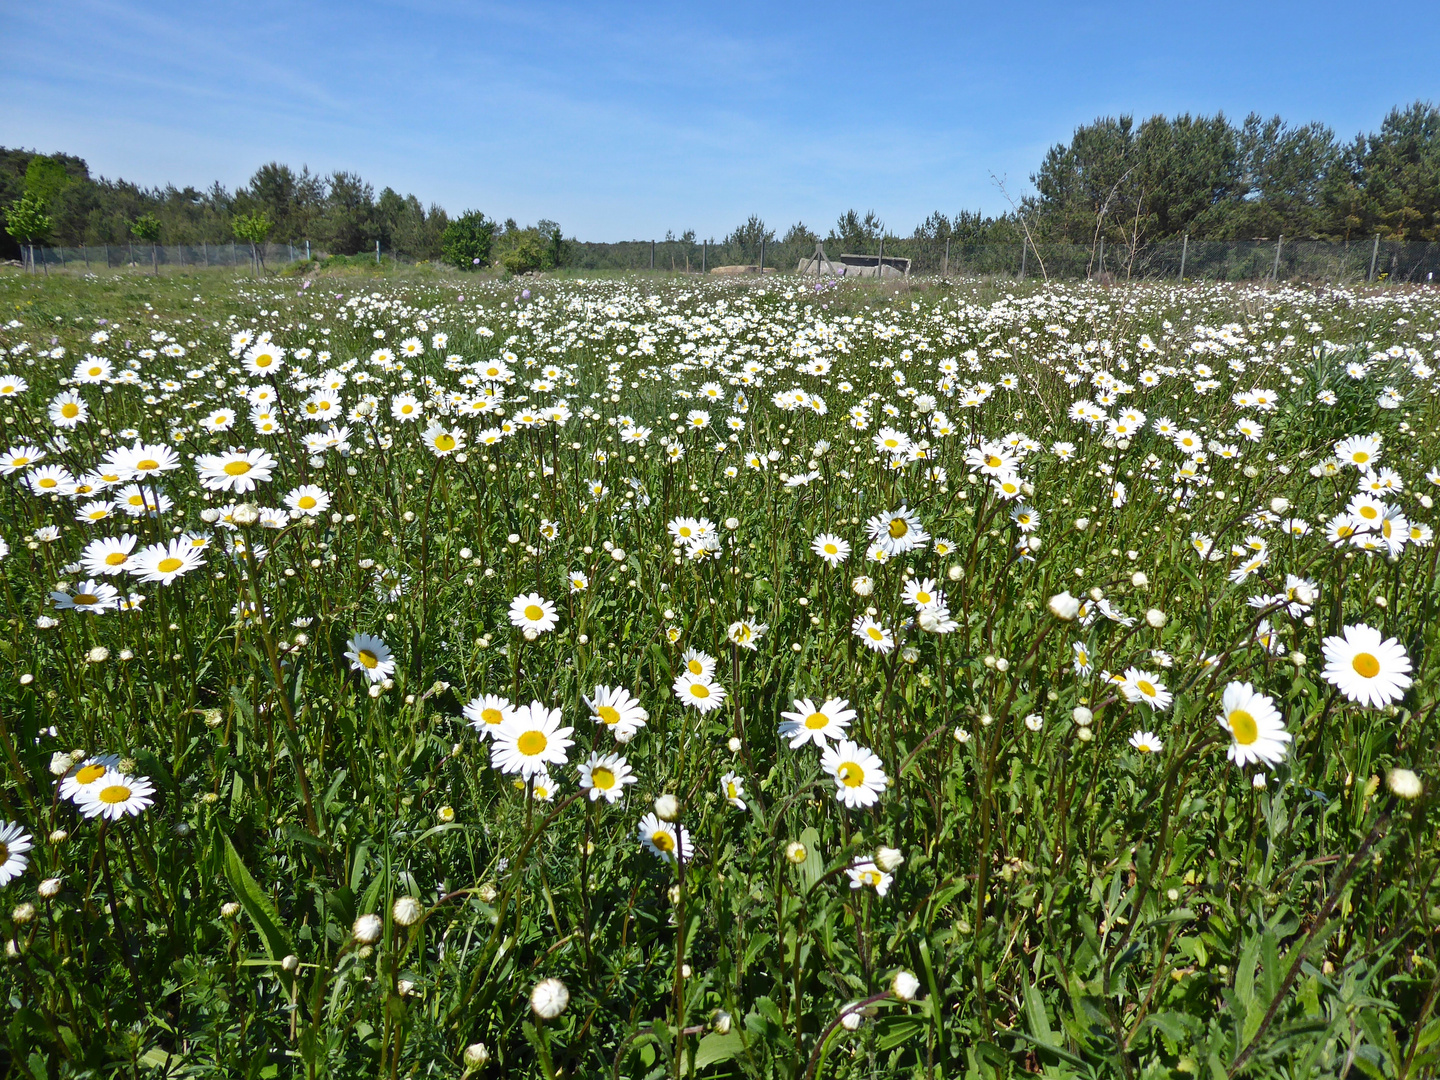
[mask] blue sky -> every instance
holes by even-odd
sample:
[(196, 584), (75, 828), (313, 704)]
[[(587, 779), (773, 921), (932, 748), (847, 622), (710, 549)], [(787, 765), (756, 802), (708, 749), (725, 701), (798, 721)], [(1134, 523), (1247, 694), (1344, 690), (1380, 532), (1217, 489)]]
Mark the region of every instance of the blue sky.
[(151, 184), (239, 185), (265, 160), (325, 172), (344, 168), (456, 212), (471, 207), (526, 223), (547, 216), (584, 240), (644, 239), (692, 228), (701, 236), (721, 236), (753, 212), (781, 231), (800, 219), (823, 234), (845, 208), (874, 209), (891, 228), (906, 232), (933, 210), (1006, 209), (992, 174), (1018, 199), (1048, 146), (1100, 115), (1223, 111), (1237, 119), (1252, 111), (1329, 124), (1344, 138), (1375, 128), (1392, 105), (1440, 98), (1440, 4), (1434, 3), (1109, 3), (634, 3), (282, 2), (10, 2), (0, 5), (0, 144), (83, 155), (95, 173)]

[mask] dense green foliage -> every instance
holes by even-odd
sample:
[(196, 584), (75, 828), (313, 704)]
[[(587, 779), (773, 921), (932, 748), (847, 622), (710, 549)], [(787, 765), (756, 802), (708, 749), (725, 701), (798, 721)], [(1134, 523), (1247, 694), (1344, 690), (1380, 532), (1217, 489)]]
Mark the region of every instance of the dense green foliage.
[(1136, 126), (1130, 117), (1103, 119), (1078, 129), (1069, 145), (1052, 147), (1033, 180), (1039, 193), (1025, 205), (1045, 238), (1090, 243), (1099, 231), (1117, 241), (1140, 243), (1188, 234), (1203, 239), (1270, 237), (1352, 239), (1376, 235), (1399, 240), (1440, 241), (1440, 107), (1420, 102), (1390, 111), (1378, 130), (1343, 145), (1329, 128), (1319, 124), (1296, 126), (1251, 114), (1238, 128), (1224, 117), (1155, 116)]
[[(1069, 144), (1052, 147), (1031, 179), (1037, 192), (997, 218), (965, 210), (953, 216), (937, 211), (907, 234), (892, 230), (872, 211), (843, 213), (825, 237), (833, 252), (874, 253), (880, 242), (906, 239), (955, 244), (1020, 244), (1022, 215), (1035, 241), (1093, 245), (1100, 239), (1137, 246), (1187, 235), (1196, 240), (1274, 237), (1350, 240), (1375, 236), (1402, 241), (1440, 241), (1440, 107), (1418, 102), (1387, 114), (1379, 129), (1343, 143), (1322, 124), (1294, 125), (1252, 114), (1238, 127), (1223, 115), (1103, 119), (1078, 128)], [(0, 212), (23, 194), (33, 195), (54, 219), (53, 241), (65, 245), (123, 243), (131, 220), (147, 212), (162, 222), (162, 242), (174, 244), (229, 239), (231, 217), (264, 210), (275, 224), (274, 241), (305, 242), (332, 254), (351, 254), (381, 248), (410, 261), (439, 259), (458, 266), (443, 240), (450, 221), (444, 210), (386, 188), (376, 197), (371, 186), (347, 171), (323, 177), (271, 162), (232, 194), (222, 187), (144, 190), (124, 181), (92, 180), (82, 158), (0, 149)], [(572, 265), (629, 265), (597, 249), (587, 258), (562, 239), (554, 221), (523, 227), (510, 220), (492, 227), (496, 261), (518, 272)], [(723, 240), (737, 262), (758, 263), (761, 243), (773, 245), (778, 234), (754, 214)], [(821, 237), (798, 222), (783, 235), (787, 264)], [(687, 254), (698, 240), (692, 229), (677, 237)]]
[[(1440, 1058), (1436, 789), (1440, 779), (1440, 600), (1432, 493), (1440, 486), (1439, 313), (1433, 295), (1216, 287), (940, 287), (536, 279), (524, 293), (500, 280), (342, 271), (304, 287), (215, 276), (0, 278), (0, 502), (0, 999), (6, 1003), (0, 1068), (28, 1077), (684, 1076), (1211, 1079), (1432, 1076)], [(644, 708), (633, 731), (604, 711), (602, 688), (625, 688)], [(1389, 644), (1338, 664), (1329, 655), (1361, 623)], [(530, 701), (564, 717), (537, 745)], [(544, 753), (549, 766), (526, 777), (504, 755)]]
[(442, 255), (446, 263), (463, 271), (470, 271), (488, 266), (495, 228), (495, 224), (479, 211), (469, 211), (448, 224), (442, 236)]

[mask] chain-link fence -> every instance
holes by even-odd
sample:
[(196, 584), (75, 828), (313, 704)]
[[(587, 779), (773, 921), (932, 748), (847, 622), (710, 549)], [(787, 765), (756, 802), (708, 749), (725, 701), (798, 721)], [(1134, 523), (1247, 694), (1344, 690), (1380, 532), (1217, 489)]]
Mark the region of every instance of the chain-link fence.
[[(1434, 283), (1440, 275), (1440, 243), (1386, 241), (1377, 238), (1349, 243), (1277, 240), (1201, 241), (1187, 238), (1132, 246), (1102, 242), (1092, 245), (1040, 242), (968, 243), (940, 238), (912, 237), (824, 245), (825, 264), (814, 266), (815, 241), (739, 243), (677, 240), (604, 243), (567, 241), (565, 266), (569, 269), (698, 273), (795, 273), (807, 263), (829, 276), (872, 276), (883, 259), (885, 276), (907, 274), (1030, 278), (1171, 281), (1297, 281), (1351, 284), (1367, 282)], [(254, 254), (246, 243), (167, 245), (130, 244), (26, 248), (27, 266), (37, 272), (109, 269), (230, 268), (272, 268), (311, 258), (309, 244), (257, 244)], [(385, 251), (383, 261), (394, 261), (395, 254)]]
[(52, 269), (71, 270), (187, 268), (252, 268), (257, 260), (265, 267), (284, 265), (309, 258), (309, 246), (305, 244), (256, 244), (253, 252), (250, 244), (242, 242), (215, 244), (153, 245), (141, 242), (135, 243), (65, 247), (26, 247), (21, 250), (28, 268), (42, 273)]
[[(1046, 277), (1068, 279), (1105, 276), (1109, 280), (1167, 280), (1214, 281), (1297, 280), (1342, 284), (1370, 281), (1433, 282), (1440, 273), (1440, 243), (1400, 242), (1372, 239), (1353, 243), (1277, 240), (1221, 241), (1177, 240), (1131, 246), (1100, 243), (1089, 245), (1019, 241), (1012, 243), (970, 243), (923, 237), (885, 239), (847, 245), (828, 240), (823, 247), (828, 269), (842, 268), (847, 276), (874, 276), (876, 261), (909, 260), (910, 275)], [(769, 272), (794, 272), (817, 253), (814, 241), (743, 244), (669, 240), (610, 243), (570, 242), (570, 267), (587, 270), (651, 270), (667, 272)], [(867, 256), (845, 266), (844, 255)]]

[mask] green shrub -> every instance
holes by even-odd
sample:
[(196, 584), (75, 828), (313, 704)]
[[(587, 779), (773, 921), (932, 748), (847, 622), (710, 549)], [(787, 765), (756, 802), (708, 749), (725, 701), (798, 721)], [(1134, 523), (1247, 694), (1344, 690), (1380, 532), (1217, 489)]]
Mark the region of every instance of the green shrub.
[(495, 223), (478, 211), (468, 211), (463, 215), (449, 224), (442, 235), (442, 257), (445, 262), (461, 270), (470, 271), (489, 266)]

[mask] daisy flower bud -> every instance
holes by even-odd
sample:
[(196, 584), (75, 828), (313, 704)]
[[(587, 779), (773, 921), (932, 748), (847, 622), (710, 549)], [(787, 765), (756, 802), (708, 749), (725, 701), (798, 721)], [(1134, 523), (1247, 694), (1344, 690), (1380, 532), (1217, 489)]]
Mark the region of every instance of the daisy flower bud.
[(1072, 717), (1077, 727), (1086, 728), (1094, 721), (1093, 712), (1088, 707), (1082, 706), (1077, 706), (1072, 713)]
[(914, 1000), (920, 987), (919, 979), (912, 973), (904, 969), (895, 974), (892, 980), (891, 989), (897, 998), (903, 1001), (909, 1001)]
[(362, 944), (372, 944), (380, 939), (383, 928), (382, 921), (378, 915), (372, 914), (365, 914), (356, 919), (352, 927), (352, 934), (355, 940)]
[(798, 842), (793, 841), (786, 846), (785, 854), (788, 861), (797, 865), (804, 862), (807, 857), (807, 851), (804, 845)]
[(230, 919), (235, 918), (238, 914), (241, 906), (236, 902), (231, 901), (221, 905), (220, 912), (223, 918)]
[(840, 1020), (841, 1026), (848, 1031), (854, 1031), (858, 1029), (863, 1019), (861, 1011), (847, 1006), (848, 1011), (844, 1012)]
[(881, 847), (876, 851), (874, 860), (877, 866), (886, 873), (892, 873), (905, 862), (905, 857), (898, 849), (890, 847)]
[(679, 817), (679, 802), (673, 794), (666, 793), (658, 797), (654, 803), (654, 809), (657, 816), (662, 820), (672, 822)]
[(1387, 775), (1387, 784), (1391, 792), (1399, 798), (1410, 800), (1418, 798), (1423, 793), (1423, 785), (1418, 775), (1409, 769), (1399, 768), (1393, 768)]
[(490, 1059), (490, 1053), (484, 1043), (473, 1043), (466, 1047), (463, 1054), (463, 1059), (466, 1066), (471, 1069), (476, 1069), (484, 1066)]
[(57, 877), (44, 879), (37, 888), (38, 895), (45, 899), (51, 899), (58, 895), (62, 888), (63, 882), (61, 878)]
[(1080, 607), (1080, 601), (1068, 592), (1064, 591), (1051, 597), (1048, 603), (1049, 611), (1058, 618), (1067, 621), (1073, 620), (1077, 617)]
[(394, 902), (392, 913), (394, 920), (398, 925), (408, 927), (418, 922), (423, 912), (422, 906), (418, 900), (409, 896), (402, 896)]
[(1167, 621), (1167, 617), (1165, 613), (1159, 609), (1152, 609), (1146, 612), (1146, 621), (1152, 628), (1159, 629), (1164, 627)]
[(555, 978), (547, 978), (536, 984), (531, 995), (530, 1002), (532, 1010), (539, 1019), (546, 1020), (553, 1019), (561, 1015), (568, 1006), (570, 994), (564, 983)]
[(863, 597), (867, 597), (871, 595), (874, 589), (874, 580), (867, 576), (860, 576), (855, 578), (852, 584), (853, 591), (859, 596)]
[(299, 964), (298, 957), (290, 953), (282, 959), (281, 964), (282, 970), (292, 974), (298, 970)]

